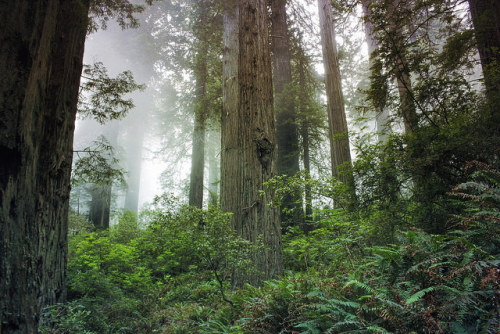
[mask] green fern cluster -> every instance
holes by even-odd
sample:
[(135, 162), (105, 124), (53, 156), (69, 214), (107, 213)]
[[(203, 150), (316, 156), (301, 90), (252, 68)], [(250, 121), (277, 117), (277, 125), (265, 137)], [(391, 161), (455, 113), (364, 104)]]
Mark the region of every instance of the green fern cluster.
[[(500, 276), (500, 223), (500, 172), (488, 165), (473, 162), (466, 167), (470, 174), (470, 180), (453, 189), (454, 200), (463, 207), (463, 214), (449, 222), (452, 232), (444, 235), (432, 235), (417, 229), (412, 229), (398, 234), (394, 244), (365, 247), (351, 258), (351, 263), (345, 260), (346, 253), (340, 251), (337, 257), (343, 257), (343, 261), (330, 254), (322, 266), (309, 266), (307, 271), (292, 273), (278, 281), (269, 282), (262, 288), (249, 287), (238, 292), (231, 316), (224, 318), (224, 333), (497, 333), (500, 328), (499, 308), (500, 304), (499, 282)], [(307, 244), (318, 238), (313, 234), (308, 238), (300, 235), (286, 240), (291, 251), (287, 256), (305, 256), (306, 248), (318, 251), (321, 247)], [(315, 263), (322, 259), (319, 255), (315, 257)], [(328, 244), (332, 246), (336, 242), (333, 238)]]

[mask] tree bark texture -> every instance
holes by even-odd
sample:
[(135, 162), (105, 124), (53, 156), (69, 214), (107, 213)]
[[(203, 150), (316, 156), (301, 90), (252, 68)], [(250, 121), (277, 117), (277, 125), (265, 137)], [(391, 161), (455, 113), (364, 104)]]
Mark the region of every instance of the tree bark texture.
[[(500, 99), (500, 5), (498, 0), (469, 0), (469, 6), (474, 28), (481, 63), (482, 67), (487, 97), (491, 103), (498, 103)], [(496, 107), (493, 121), (498, 123), (500, 120), (500, 113)]]
[(0, 2), (0, 99), (0, 218), (0, 333), (36, 333), (42, 307), (63, 301), (65, 297), (64, 285), (67, 248), (67, 221), (69, 202), (73, 133), (88, 13), (88, 1), (76, 0), (48, 0), (43, 1), (9, 0)]
[(254, 243), (261, 239), (265, 247), (259, 250), (254, 259), (257, 270), (262, 273), (245, 277), (235, 274), (232, 285), (240, 286), (244, 283), (258, 284), (264, 279), (268, 279), (281, 274), (283, 269), (282, 260), (282, 247), (280, 223), (278, 209), (268, 206), (272, 193), (262, 185), (276, 174), (276, 144), (273, 105), (271, 70), (266, 4), (264, 0), (227, 1), (224, 17), (223, 93), (221, 177), (221, 204), (223, 211), (233, 212), (232, 223), (237, 233), (242, 237)]
[[(286, 9), (287, 0), (276, 0), (271, 2), (271, 25), (273, 60), (273, 77), (275, 104), (276, 122), (276, 132), (278, 152), (278, 157), (277, 166), (279, 175), (295, 176), (299, 171), (299, 144), (298, 131), (294, 101), (294, 97), (291, 88), (292, 81), (291, 62)], [(296, 195), (289, 194), (284, 197), (281, 209), (281, 221), (291, 226), (300, 224), (302, 219), (302, 210), (301, 197)]]
[(341, 80), (335, 36), (331, 2), (328, 0), (318, 0), (318, 4), (323, 57), (323, 61), (325, 69), (325, 74), (327, 102), (327, 110), (329, 126), (330, 151), (331, 155), (332, 175), (345, 184), (352, 184), (352, 173), (349, 171), (351, 163), (350, 149), (344, 102), (341, 84)]

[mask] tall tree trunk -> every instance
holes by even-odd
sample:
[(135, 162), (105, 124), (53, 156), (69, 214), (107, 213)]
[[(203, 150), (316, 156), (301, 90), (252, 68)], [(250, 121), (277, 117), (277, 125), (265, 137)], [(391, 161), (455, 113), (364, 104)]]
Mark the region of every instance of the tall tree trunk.
[(400, 101), (400, 113), (402, 117), (405, 130), (405, 133), (409, 134), (415, 131), (418, 126), (418, 117), (414, 100), (410, 72), (408, 65), (404, 43), (404, 36), (401, 28), (394, 23), (398, 20), (398, 10), (400, 6), (406, 5), (399, 0), (393, 0), (390, 4), (388, 9), (389, 21), (389, 39), (395, 55), (395, 62), (394, 73), (396, 78)]
[(112, 187), (110, 183), (106, 185), (92, 185), (90, 191), (91, 197), (91, 201), (89, 211), (89, 220), (94, 226), (98, 230), (105, 230), (109, 229), (111, 200), (112, 192)]
[(133, 131), (129, 139), (129, 143), (127, 147), (128, 170), (127, 187), (124, 206), (126, 210), (138, 212), (139, 206), (140, 183), (141, 179), (142, 163), (142, 159), (145, 130), (145, 125), (139, 122), (137, 126), (128, 131)]
[(193, 141), (192, 156), (190, 180), (189, 197), (189, 205), (202, 208), (203, 204), (203, 184), (204, 176), (205, 154), (205, 117), (200, 110), (195, 116), (195, 121), (193, 135)]
[(153, 104), (151, 100), (153, 93), (149, 90), (136, 95), (136, 106), (130, 117), (132, 124), (128, 126), (127, 130), (128, 134), (126, 152), (126, 158), (128, 162), (127, 187), (124, 206), (126, 210), (138, 212), (139, 207), (139, 202), (141, 175), (143, 156), (143, 149), (145, 133), (148, 125), (148, 115), (152, 114)]
[(210, 131), (208, 136), (209, 142), (207, 149), (208, 163), (208, 183), (209, 201), (209, 205), (216, 207), (219, 201), (218, 197), (219, 181), (219, 165), (217, 157), (219, 150), (215, 148), (219, 146), (216, 142), (217, 139), (220, 144), (220, 138), (215, 131)]
[(266, 0), (242, 0), (225, 3), (224, 22), (223, 91), (221, 180), (221, 204), (223, 211), (233, 212), (232, 223), (237, 233), (242, 237), (252, 242), (263, 241), (265, 248), (259, 250), (254, 259), (255, 266), (262, 274), (256, 274), (246, 277), (236, 274), (233, 280), (233, 285), (240, 286), (245, 282), (258, 285), (263, 279), (267, 279), (281, 274), (283, 269), (282, 260), (281, 232), (278, 210), (268, 205), (272, 194), (262, 185), (276, 174), (276, 145), (272, 90), (271, 67), (269, 47), (266, 4)]
[[(308, 99), (306, 89), (301, 89), (299, 92), (299, 108), (302, 115), (301, 131), (303, 154), (303, 163), (305, 172), (308, 179), (310, 178), (310, 167), (311, 169), (310, 160), (310, 126), (308, 111), (306, 106), (306, 102)], [(312, 195), (312, 188), (310, 184), (306, 182), (304, 191), (305, 195), (305, 216), (303, 229), (306, 233), (312, 230), (313, 218)], [(306, 80), (307, 65), (304, 59), (304, 55), (302, 54), (298, 56), (297, 65), (299, 77), (299, 87), (308, 87)]]
[(341, 84), (341, 80), (335, 36), (331, 2), (330, 0), (318, 0), (319, 15), (324, 67), (325, 67), (327, 104), (332, 172), (333, 176), (339, 179), (342, 183), (352, 185), (352, 172), (350, 172), (351, 158), (344, 102)]
[[(90, 189), (91, 199), (89, 213), (89, 220), (96, 228), (105, 230), (109, 228), (112, 196), (112, 184), (113, 180), (109, 179), (105, 184), (97, 184), (91, 185), (91, 191)], [(111, 146), (116, 149), (118, 142), (119, 125), (118, 121), (112, 121), (106, 125), (103, 133)]]
[[(370, 5), (373, 0), (363, 0), (362, 5), (364, 20), (365, 35), (368, 47), (369, 63), (370, 70), (372, 71), (372, 76), (377, 75), (381, 73), (373, 73), (376, 72), (376, 58), (375, 52), (378, 48), (377, 40), (374, 36), (374, 32), (372, 24), (370, 21), (371, 15)], [(375, 107), (376, 116), (375, 118), (376, 130), (379, 142), (385, 142), (387, 138), (387, 134), (391, 132), (391, 128), (389, 122), (389, 116), (388, 109), (385, 108), (386, 102), (385, 97), (383, 101), (377, 101)], [(376, 83), (371, 83), (372, 87)]]
[(500, 112), (498, 106), (500, 103), (500, 5), (497, 0), (469, 0), (469, 6), (473, 24), (482, 67), (487, 97), (492, 107), (493, 117), (492, 123), (497, 124), (500, 122)]
[[(202, 209), (203, 203), (203, 191), (205, 160), (206, 121), (208, 114), (206, 99), (206, 89), (208, 78), (207, 58), (208, 48), (208, 42), (207, 40), (208, 34), (203, 27), (199, 26), (195, 31), (199, 46), (198, 47), (197, 54), (195, 58), (194, 71), (196, 82), (196, 102), (194, 123), (192, 156), (189, 193), (189, 204)], [(206, 22), (207, 8), (207, 4), (201, 1), (198, 5), (199, 24), (201, 25)]]
[(0, 118), (0, 155), (3, 159), (0, 168), (0, 333), (36, 333), (42, 307), (63, 301), (65, 297), (64, 283), (67, 248), (67, 218), (68, 214), (73, 135), (87, 21), (88, 1), (76, 0), (49, 0), (44, 1), (10, 0), (0, 2)]
[[(276, 0), (271, 2), (272, 45), (274, 70), (273, 73), (273, 79), (275, 98), (276, 128), (278, 155), (278, 159), (277, 166), (279, 175), (295, 176), (299, 171), (299, 143), (294, 98), (291, 92), (292, 77), (291, 68), (290, 51), (286, 10), (286, 4), (287, 0)], [(302, 217), (302, 211), (301, 196), (294, 194), (286, 194), (283, 200), (281, 215), (281, 222), (291, 226), (301, 223)]]

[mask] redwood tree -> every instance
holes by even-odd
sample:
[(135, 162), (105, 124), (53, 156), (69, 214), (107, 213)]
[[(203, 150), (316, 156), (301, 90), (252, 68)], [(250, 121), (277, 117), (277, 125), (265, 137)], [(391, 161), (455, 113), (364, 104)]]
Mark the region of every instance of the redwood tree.
[[(293, 95), (291, 93), (292, 78), (290, 48), (288, 27), (286, 9), (287, 0), (276, 0), (271, 2), (271, 26), (273, 65), (273, 77), (275, 104), (277, 145), (278, 149), (278, 161), (277, 166), (279, 175), (294, 176), (299, 172), (299, 142), (296, 115)], [(283, 200), (281, 218), (283, 222), (292, 225), (300, 223), (302, 216), (302, 211), (301, 198), (297, 196), (287, 195)]]
[(334, 24), (331, 1), (329, 0), (318, 0), (318, 4), (323, 55), (323, 60), (325, 71), (325, 78), (327, 101), (327, 109), (329, 128), (330, 150), (331, 156), (332, 174), (345, 184), (352, 184), (352, 173), (345, 169), (350, 167), (351, 161), (350, 148), (348, 135), (344, 101), (342, 90), (339, 64), (335, 37)]
[(42, 307), (63, 300), (67, 246), (67, 225), (72, 157), (73, 133), (87, 24), (89, 0), (48, 0), (35, 2), (26, 0), (8, 0), (0, 2), (0, 118), (0, 225), (0, 324), (2, 333), (36, 333)]
[(493, 116), (492, 123), (497, 124), (500, 122), (500, 112), (493, 106), (498, 104), (500, 100), (500, 5), (497, 0), (469, 0), (469, 5), (482, 67), (487, 97), (492, 107), (492, 114)]
[(276, 175), (276, 141), (273, 108), (273, 101), (267, 13), (265, 0), (226, 1), (224, 11), (223, 97), (222, 131), (221, 138), (221, 204), (223, 211), (233, 212), (232, 223), (237, 233), (242, 237), (255, 243), (261, 240), (265, 247), (259, 250), (254, 259), (257, 270), (263, 273), (245, 277), (235, 274), (233, 281), (233, 285), (242, 285), (245, 281), (256, 285), (262, 280), (280, 275), (283, 269), (280, 222), (278, 210), (268, 205), (271, 198), (270, 190), (264, 187), (264, 183)]
[(189, 204), (201, 208), (203, 204), (203, 191), (205, 159), (206, 123), (208, 115), (207, 105), (205, 100), (206, 96), (208, 77), (208, 37), (210, 33), (206, 28), (209, 12), (209, 3), (204, 0), (197, 0), (195, 3), (195, 13), (196, 21), (193, 28), (196, 41), (196, 49), (194, 59), (193, 70), (195, 78), (195, 100), (195, 109), (192, 156), (189, 195)]
[(115, 16), (124, 27), (129, 19), (136, 24), (131, 14), (139, 9), (125, 0), (115, 1), (108, 10), (103, 11), (104, 5), (86, 0), (5, 0), (0, 3), (0, 115), (0, 155), (2, 159), (0, 166), (0, 333), (36, 333), (42, 307), (64, 300), (67, 245), (67, 229), (73, 137), (85, 39), (89, 22), (89, 9), (104, 19)]
[(377, 85), (377, 91), (385, 93), (382, 95), (377, 95), (378, 99), (372, 99), (372, 101), (375, 106), (376, 117), (375, 118), (376, 129), (379, 141), (384, 143), (387, 138), (387, 134), (392, 130), (389, 123), (389, 115), (388, 110), (386, 107), (386, 93), (384, 92), (387, 88), (388, 82), (384, 79), (373, 80), (377, 77), (381, 77), (380, 74), (381, 62), (377, 54), (378, 44), (371, 21), (371, 5), (373, 0), (362, 0), (363, 18), (364, 22), (365, 34), (368, 47), (369, 61), (370, 70), (372, 73), (370, 76), (371, 82), (371, 86), (373, 89)]

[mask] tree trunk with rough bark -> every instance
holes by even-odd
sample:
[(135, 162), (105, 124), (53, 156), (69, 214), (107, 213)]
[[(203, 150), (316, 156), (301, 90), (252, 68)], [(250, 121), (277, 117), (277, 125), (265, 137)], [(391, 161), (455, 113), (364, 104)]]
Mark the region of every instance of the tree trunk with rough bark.
[(259, 250), (253, 259), (257, 270), (262, 273), (244, 277), (236, 273), (233, 278), (233, 285), (240, 286), (244, 283), (258, 284), (264, 280), (280, 275), (283, 270), (281, 232), (278, 209), (268, 206), (272, 193), (262, 185), (276, 174), (276, 144), (273, 105), (271, 70), (266, 4), (265, 0), (242, 0), (225, 2), (224, 21), (223, 89), (221, 184), (221, 206), (224, 211), (233, 212), (232, 225), (240, 236), (254, 243), (262, 240), (265, 247)]
[(341, 84), (341, 80), (335, 36), (331, 2), (328, 0), (318, 0), (318, 4), (323, 57), (323, 61), (325, 69), (325, 74), (329, 131), (330, 147), (332, 170), (333, 176), (337, 178), (344, 184), (352, 184), (351, 160), (350, 149), (344, 102)]
[(37, 333), (42, 307), (64, 300), (67, 245), (67, 221), (69, 200), (73, 134), (88, 15), (88, 0), (47, 0), (43, 1), (9, 0), (0, 2), (0, 99), (0, 218), (0, 333)]
[[(294, 101), (294, 97), (291, 93), (292, 76), (291, 69), (291, 62), (286, 9), (287, 0), (276, 0), (271, 2), (271, 24), (272, 28), (271, 32), (272, 38), (271, 42), (273, 54), (273, 77), (275, 104), (277, 145), (278, 149), (278, 159), (277, 166), (279, 175), (295, 176), (299, 171), (299, 142)], [(284, 197), (281, 209), (281, 221), (289, 226), (300, 225), (302, 220), (302, 208), (301, 197), (296, 195), (289, 194)]]

